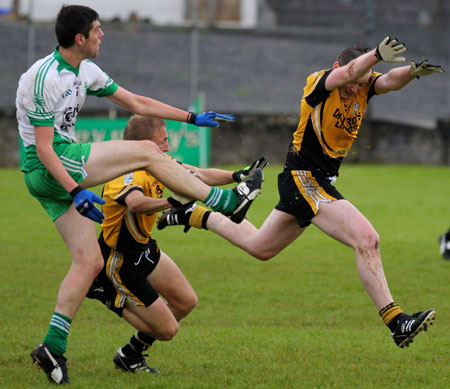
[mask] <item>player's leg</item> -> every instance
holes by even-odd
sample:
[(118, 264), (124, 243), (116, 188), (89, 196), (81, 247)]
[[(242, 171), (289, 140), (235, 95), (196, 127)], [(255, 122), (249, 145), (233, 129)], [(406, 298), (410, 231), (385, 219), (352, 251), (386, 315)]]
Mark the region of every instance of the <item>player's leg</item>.
[(132, 336), (127, 344), (119, 348), (114, 356), (113, 361), (116, 367), (126, 372), (134, 373), (139, 371), (143, 371), (148, 373), (159, 374), (159, 371), (149, 366), (146, 361), (144, 351), (151, 347), (155, 340), (167, 341), (172, 339), (178, 331), (178, 322), (164, 301), (158, 297), (152, 304), (146, 307), (142, 306), (137, 306), (127, 302), (123, 310), (123, 318), (136, 328), (138, 332)]
[(328, 203), (321, 203), (320, 208), (316, 216), (312, 219), (312, 223), (322, 230), (328, 235), (342, 243), (353, 248), (355, 252), (356, 262), (359, 276), (367, 292), (379, 310), (389, 304), (393, 301), (384, 273), (379, 250), (379, 237), (369, 221), (347, 200), (339, 200)]
[(399, 347), (408, 346), (419, 332), (427, 329), (434, 319), (436, 313), (432, 309), (409, 316), (402, 311), (398, 304), (393, 301), (384, 272), (379, 250), (379, 237), (369, 221), (347, 200), (339, 200), (329, 203), (321, 203), (320, 208), (316, 216), (312, 219), (312, 223), (334, 239), (353, 248), (355, 252), (356, 262), (359, 276), (367, 292), (376, 305), (385, 324), (389, 327), (394, 340)]
[(276, 255), (301, 235), (305, 229), (300, 227), (295, 217), (287, 213), (274, 209), (266, 219), (259, 230), (253, 224), (246, 220), (239, 224), (231, 222), (228, 218), (217, 212), (210, 212), (206, 208), (196, 205), (187, 209), (172, 209), (165, 212), (160, 218), (158, 222), (158, 229), (163, 229), (168, 226), (177, 225), (184, 225), (186, 232), (190, 227), (199, 228), (203, 228), (214, 232), (248, 253), (258, 259), (263, 260), (267, 260)]
[(73, 317), (81, 304), (92, 282), (103, 267), (103, 261), (96, 237), (96, 231), (95, 224), (90, 220), (80, 215), (75, 209), (74, 204), (65, 213), (55, 220), (55, 225), (59, 233), (68, 247), (72, 257), (72, 264), (60, 288), (56, 308), (62, 313), (70, 317)]
[(145, 169), (160, 180), (169, 188), (174, 191), (199, 200), (205, 200), (211, 189), (210, 187), (194, 177), (172, 159), (166, 157), (157, 146), (153, 142), (145, 140), (141, 141), (127, 141), (117, 140), (115, 141), (92, 143), (90, 154), (85, 166), (88, 175), (83, 181), (81, 185), (84, 187), (90, 187), (102, 184), (126, 173), (141, 169)]
[(150, 331), (146, 331), (149, 336), (150, 335), (156, 339), (162, 341), (170, 341), (177, 333), (179, 328), (177, 320), (165, 302), (160, 297), (147, 307), (133, 305), (135, 304), (126, 303), (126, 310), (127, 310), (136, 315), (149, 327)]
[[(194, 290), (174, 261), (163, 252), (161, 250), (161, 256), (158, 264), (151, 274), (147, 278), (155, 290), (167, 301), (167, 305), (177, 320), (179, 321), (192, 311), (197, 304), (198, 300), (197, 296)], [(228, 218), (224, 217), (226, 219), (231, 223), (237, 225), (231, 221)]]
[(57, 383), (69, 383), (66, 361), (63, 355), (66, 351), (67, 341), (71, 323), (85, 296), (92, 282), (102, 267), (103, 263), (97, 241), (94, 222), (81, 216), (72, 205), (68, 210), (55, 220), (55, 224), (59, 233), (65, 242), (72, 256), (72, 263), (66, 276), (61, 284), (58, 294), (54, 313), (50, 322), (49, 329), (43, 343), (34, 350), (31, 355), (33, 359), (46, 373), (50, 382)]
[(233, 189), (223, 189), (216, 187), (212, 188), (196, 178), (172, 159), (166, 157), (152, 141), (115, 141), (92, 143), (89, 158), (84, 167), (88, 175), (80, 185), (86, 188), (98, 185), (124, 174), (136, 170), (145, 169), (162, 182), (166, 186), (174, 192), (203, 202), (217, 211), (230, 216), (233, 221), (239, 223), (245, 216), (252, 202), (260, 192), (263, 179), (262, 169), (256, 169), (248, 180)]
[[(147, 294), (160, 293), (168, 303), (163, 302), (162, 298), (157, 298), (154, 302), (146, 306), (137, 306), (126, 303), (121, 316), (139, 331), (131, 337), (129, 343), (118, 349), (114, 359), (115, 366), (125, 371), (135, 372), (141, 370), (157, 374), (157, 370), (148, 367), (144, 357), (143, 352), (153, 345), (155, 340), (171, 340), (178, 330), (177, 322), (187, 315), (195, 306), (197, 302), (197, 296), (188, 282), (174, 262), (162, 251), (156, 266), (147, 277), (149, 284), (143, 285), (138, 294), (143, 299), (144, 288), (151, 288)], [(150, 258), (157, 261), (157, 256)]]
[(251, 255), (260, 260), (267, 260), (275, 256), (301, 235), (305, 228), (300, 228), (295, 218), (291, 215), (274, 209), (269, 215), (258, 230), (253, 224), (246, 220), (240, 224), (231, 223), (226, 217), (218, 213), (211, 213), (206, 224), (207, 228), (226, 239), (235, 245), (241, 248)]

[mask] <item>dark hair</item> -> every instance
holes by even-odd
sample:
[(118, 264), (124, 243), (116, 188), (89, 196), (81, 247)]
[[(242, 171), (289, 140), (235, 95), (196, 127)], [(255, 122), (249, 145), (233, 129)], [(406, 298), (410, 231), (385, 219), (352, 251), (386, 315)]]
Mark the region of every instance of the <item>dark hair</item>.
[(129, 120), (126, 126), (123, 139), (128, 140), (147, 140), (152, 138), (156, 130), (162, 127), (165, 127), (166, 125), (165, 121), (159, 118), (150, 117), (137, 115), (133, 115)]
[(337, 62), (339, 63), (339, 66), (343, 66), (347, 64), (354, 59), (368, 52), (369, 50), (365, 43), (361, 42), (348, 47), (341, 51), (337, 58)]
[(63, 5), (57, 16), (55, 26), (55, 31), (59, 45), (64, 48), (71, 48), (74, 44), (76, 35), (81, 33), (87, 38), (89, 38), (89, 32), (92, 27), (94, 21), (99, 19), (98, 13), (94, 10), (88, 7), (79, 5)]

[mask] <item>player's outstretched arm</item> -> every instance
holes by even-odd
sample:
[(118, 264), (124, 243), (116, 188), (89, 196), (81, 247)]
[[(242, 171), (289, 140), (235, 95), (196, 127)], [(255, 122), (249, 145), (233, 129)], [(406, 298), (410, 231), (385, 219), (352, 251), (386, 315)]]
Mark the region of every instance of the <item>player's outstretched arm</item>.
[(165, 119), (189, 123), (204, 127), (217, 127), (220, 122), (227, 122), (234, 121), (235, 117), (232, 115), (228, 115), (211, 112), (207, 112), (199, 114), (191, 113), (169, 105), (148, 97), (137, 95), (119, 86), (115, 93), (107, 97), (111, 100), (111, 101), (135, 114), (146, 116), (150, 116)]
[(253, 171), (258, 168), (263, 168), (268, 165), (268, 159), (264, 156), (242, 169), (235, 171), (224, 170), (220, 169), (210, 168), (205, 169), (186, 164), (181, 165), (197, 175), (202, 181), (211, 186), (217, 186), (226, 185), (235, 182), (242, 182), (246, 181)]
[(380, 61), (400, 63), (406, 61), (406, 58), (401, 56), (407, 49), (403, 43), (399, 43), (395, 38), (386, 37), (376, 48), (354, 59), (345, 65), (340, 66), (338, 62), (334, 63), (333, 70), (327, 78), (325, 82), (325, 86), (328, 91), (331, 91), (342, 86), (357, 82), (362, 77), (370, 71)]
[(436, 73), (440, 73), (444, 72), (444, 70), (441, 66), (437, 65), (431, 65), (427, 59), (418, 63), (411, 61), (410, 64), (410, 69), (409, 69), (411, 76), (418, 78)]
[(378, 78), (375, 83), (374, 87), (377, 94), (382, 94), (402, 89), (404, 87), (415, 78), (419, 78), (425, 76), (435, 73), (441, 73), (444, 71), (441, 66), (429, 64), (428, 60), (425, 60), (419, 63), (411, 62), (409, 66), (405, 66), (392, 69)]

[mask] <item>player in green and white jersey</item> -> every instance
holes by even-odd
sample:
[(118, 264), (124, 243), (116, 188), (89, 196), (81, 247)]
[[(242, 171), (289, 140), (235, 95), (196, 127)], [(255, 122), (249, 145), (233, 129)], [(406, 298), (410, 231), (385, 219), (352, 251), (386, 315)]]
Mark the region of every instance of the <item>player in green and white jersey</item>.
[(263, 178), (261, 174), (251, 178), (233, 189), (212, 188), (197, 179), (178, 164), (165, 156), (154, 142), (148, 141), (112, 141), (88, 144), (77, 144), (74, 130), (76, 118), (83, 105), (86, 95), (104, 96), (135, 114), (187, 122), (200, 126), (216, 127), (221, 122), (233, 121), (235, 117), (211, 112), (195, 114), (165, 104), (150, 98), (136, 95), (119, 86), (88, 59), (97, 57), (104, 34), (100, 25), (98, 12), (88, 7), (73, 4), (61, 8), (56, 20), (55, 30), (59, 45), (52, 54), (36, 62), (20, 78), (16, 101), (19, 132), (25, 146), (25, 160), (22, 167), (28, 189), (49, 214), (72, 256), (72, 264), (60, 287), (54, 312), (45, 340), (31, 354), (33, 359), (46, 373), (50, 382), (60, 384), (69, 383), (66, 360), (64, 356), (70, 325), (93, 280), (104, 264), (98, 244), (94, 222), (101, 222), (104, 214), (94, 206), (104, 202), (101, 198), (86, 189), (104, 183), (129, 172), (140, 170), (146, 170), (174, 192), (203, 202), (237, 222), (242, 221), (255, 197), (259, 194)]

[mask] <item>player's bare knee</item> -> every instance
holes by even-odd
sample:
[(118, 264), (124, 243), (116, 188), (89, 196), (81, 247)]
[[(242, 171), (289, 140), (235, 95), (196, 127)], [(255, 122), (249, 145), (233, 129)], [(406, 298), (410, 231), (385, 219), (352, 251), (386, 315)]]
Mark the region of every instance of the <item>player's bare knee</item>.
[(374, 229), (363, 234), (359, 237), (356, 245), (355, 250), (361, 252), (367, 252), (378, 251), (379, 245), (379, 237), (376, 231)]
[(96, 260), (92, 268), (95, 275), (96, 277), (99, 274), (102, 269), (104, 265), (104, 262), (102, 258), (100, 256), (97, 261)]
[(192, 290), (192, 293), (184, 294), (182, 298), (176, 301), (172, 300), (170, 303), (171, 308), (174, 313), (176, 312), (176, 316), (180, 319), (186, 316), (197, 306), (198, 302), (198, 298), (196, 294)]
[(273, 252), (269, 251), (252, 251), (248, 253), (250, 254), (255, 258), (261, 261), (265, 261), (269, 260), (274, 257), (275, 254)]
[(178, 322), (174, 320), (172, 323), (168, 323), (158, 334), (158, 340), (163, 341), (169, 341), (173, 339), (178, 332), (179, 328)]
[(188, 314), (197, 306), (198, 302), (198, 298), (196, 294), (194, 293), (191, 294), (191, 295), (186, 298), (185, 299), (181, 307), (181, 310), (185, 317)]
[(72, 257), (73, 265), (78, 267), (82, 271), (91, 273), (94, 279), (102, 269), (104, 264), (103, 257), (102, 259), (101, 254), (95, 256), (87, 255), (88, 253), (83, 252), (76, 255)]
[(163, 153), (157, 145), (153, 141), (149, 140), (142, 140), (137, 142), (139, 142), (139, 143), (143, 148), (146, 153), (147, 154), (151, 156), (155, 154), (162, 155)]

